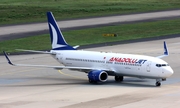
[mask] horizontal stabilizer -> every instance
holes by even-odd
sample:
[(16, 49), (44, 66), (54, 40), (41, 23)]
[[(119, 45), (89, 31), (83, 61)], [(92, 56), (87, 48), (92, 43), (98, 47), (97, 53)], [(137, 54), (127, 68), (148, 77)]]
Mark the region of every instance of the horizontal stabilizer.
[(77, 45), (72, 47), (75, 49), (76, 49), (81, 46)]

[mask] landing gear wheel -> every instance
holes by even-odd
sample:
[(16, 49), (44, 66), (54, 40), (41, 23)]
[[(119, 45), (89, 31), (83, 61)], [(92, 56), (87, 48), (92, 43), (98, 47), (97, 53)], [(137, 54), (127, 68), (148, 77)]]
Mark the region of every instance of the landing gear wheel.
[(115, 76), (115, 81), (120, 82), (122, 82), (124, 78), (122, 77), (124, 76)]
[(158, 82), (156, 82), (156, 86), (158, 87), (162, 85), (161, 84), (158, 80)]

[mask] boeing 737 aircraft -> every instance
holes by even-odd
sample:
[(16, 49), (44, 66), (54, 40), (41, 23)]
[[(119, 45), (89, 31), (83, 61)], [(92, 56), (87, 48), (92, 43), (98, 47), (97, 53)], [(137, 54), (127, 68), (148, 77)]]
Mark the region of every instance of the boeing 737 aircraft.
[(169, 55), (167, 47), (165, 41), (164, 44), (164, 54), (160, 56), (156, 57), (147, 56), (141, 55), (126, 54), (116, 53), (98, 52), (79, 50), (76, 49), (78, 46), (73, 47), (67, 44), (60, 30), (52, 13), (51, 12), (47, 12), (48, 23), (52, 46), (52, 50), (48, 51), (50, 52), (41, 51), (27, 50), (22, 50), (25, 51), (34, 52), (39, 53), (50, 54), (59, 62), (65, 66), (53, 66), (41, 65), (19, 64), (13, 64), (10, 60), (7, 54), (4, 51), (4, 54), (10, 65), (17, 66), (23, 66), (40, 67), (44, 67), (58, 69), (65, 69), (76, 70), (87, 73), (88, 74), (88, 78), (90, 83), (102, 82), (106, 82), (108, 78), (108, 76), (113, 76), (115, 77), (115, 81), (119, 81), (119, 82), (123, 81), (124, 77), (125, 76), (154, 79), (156, 80), (155, 86), (159, 86), (161, 85), (161, 81), (164, 81), (173, 74), (173, 70), (172, 69), (168, 64), (168, 63), (161, 59), (161, 58), (165, 57)]

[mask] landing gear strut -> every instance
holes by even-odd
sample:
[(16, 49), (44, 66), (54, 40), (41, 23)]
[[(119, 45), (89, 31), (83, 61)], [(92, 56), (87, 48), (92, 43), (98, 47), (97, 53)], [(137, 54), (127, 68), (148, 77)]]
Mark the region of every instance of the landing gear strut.
[(94, 81), (93, 81), (89, 79), (89, 83), (96, 84), (98, 82)]
[(115, 81), (118, 82), (122, 82), (124, 78), (122, 77), (124, 76), (115, 76)]

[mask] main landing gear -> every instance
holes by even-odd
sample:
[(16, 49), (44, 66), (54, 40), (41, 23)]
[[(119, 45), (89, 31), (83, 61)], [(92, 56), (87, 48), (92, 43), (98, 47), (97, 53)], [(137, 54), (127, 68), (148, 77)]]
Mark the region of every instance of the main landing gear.
[(122, 77), (124, 76), (115, 76), (115, 81), (118, 82), (122, 82), (124, 78)]
[(93, 81), (89, 79), (89, 83), (94, 84), (98, 83), (96, 82), (98, 81)]

